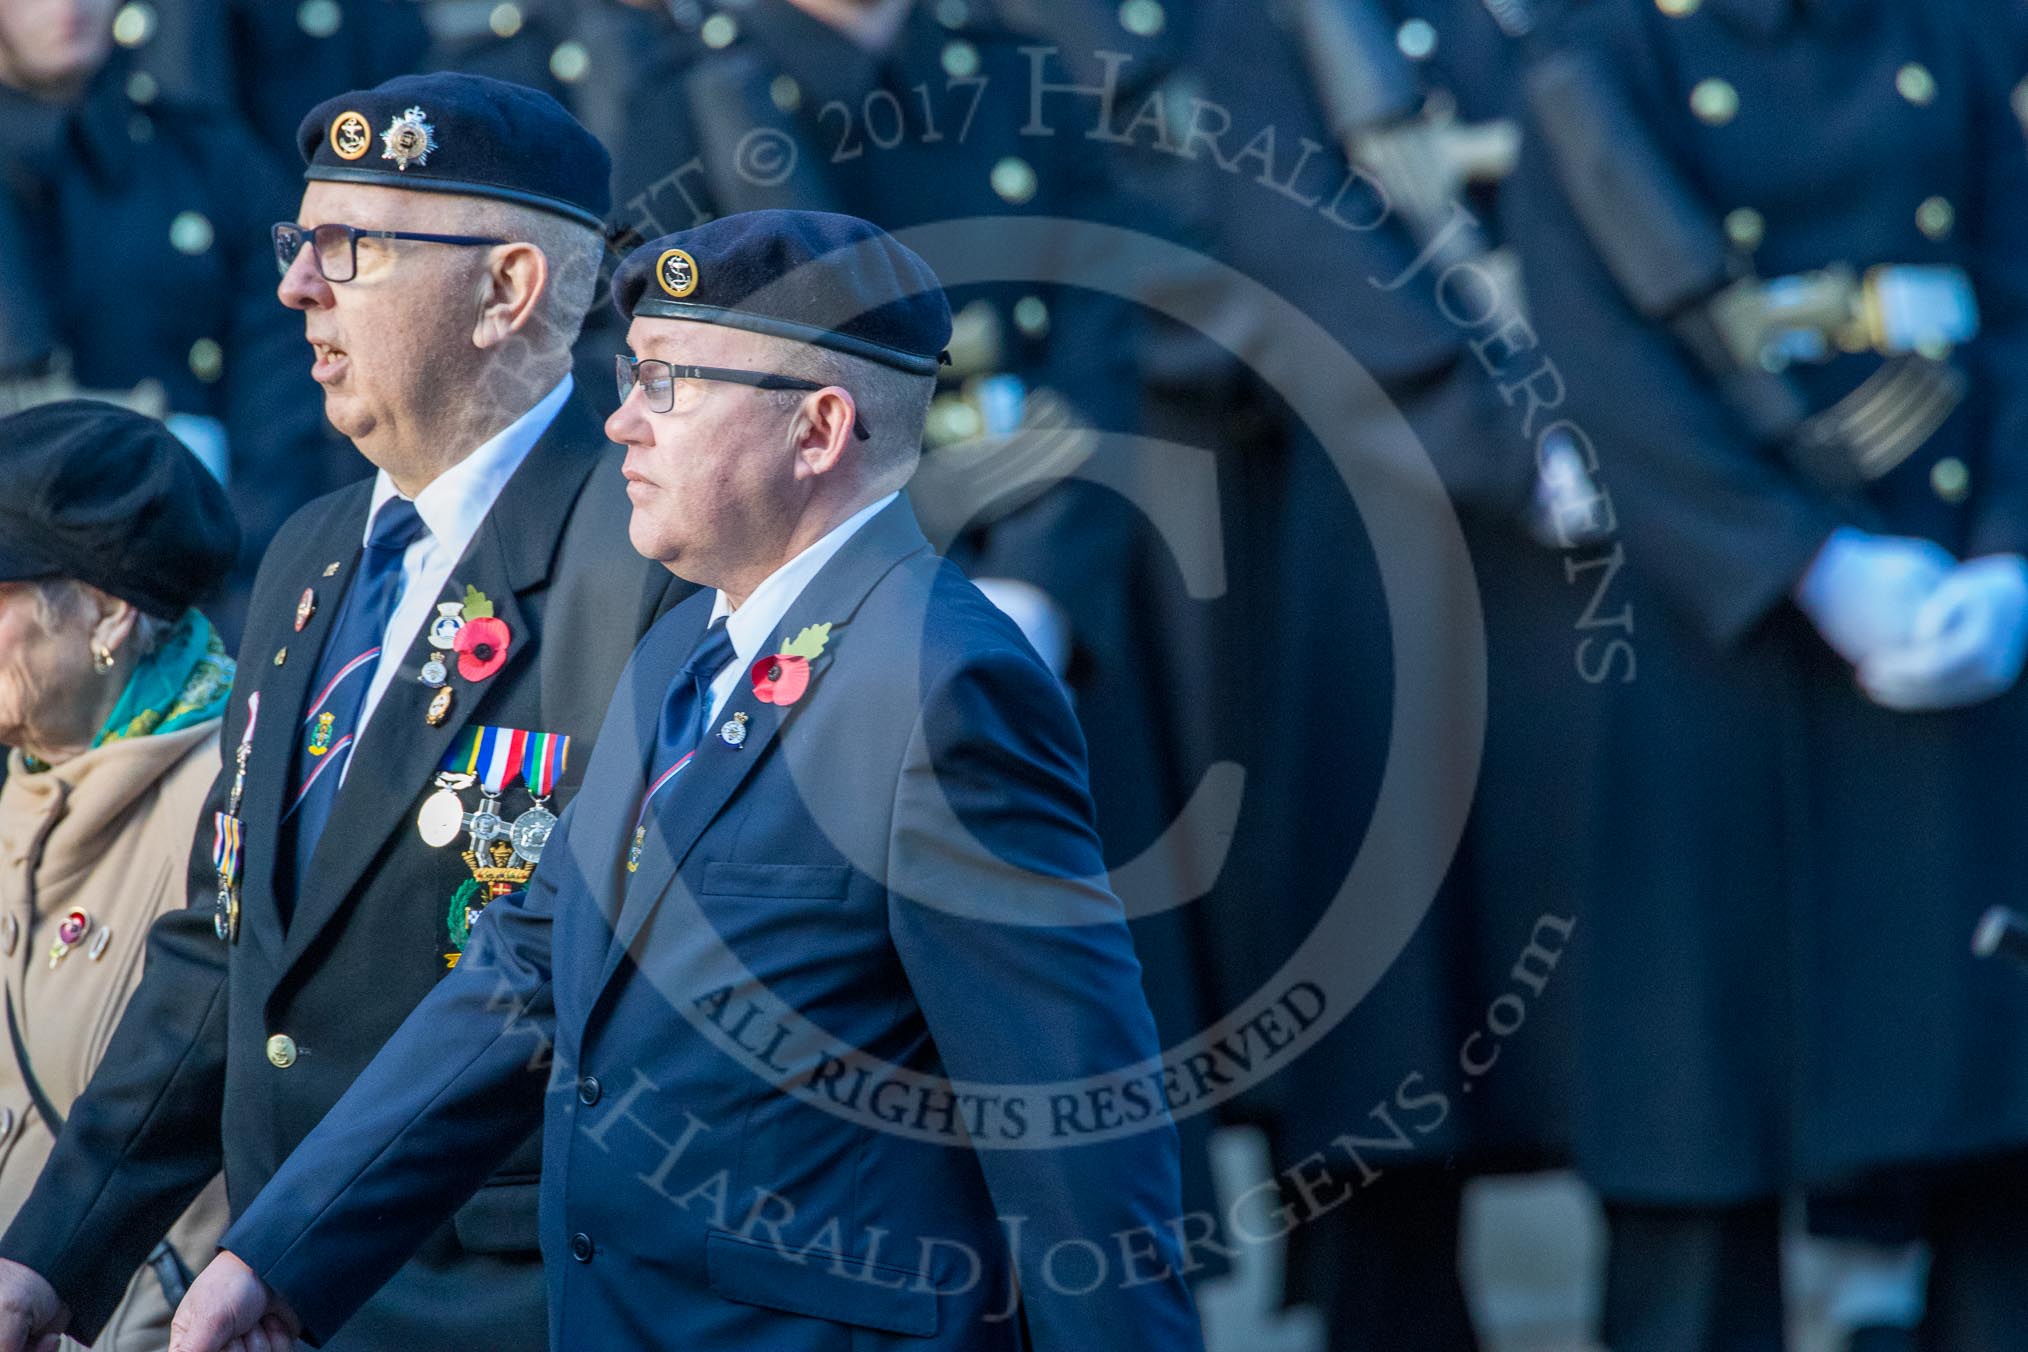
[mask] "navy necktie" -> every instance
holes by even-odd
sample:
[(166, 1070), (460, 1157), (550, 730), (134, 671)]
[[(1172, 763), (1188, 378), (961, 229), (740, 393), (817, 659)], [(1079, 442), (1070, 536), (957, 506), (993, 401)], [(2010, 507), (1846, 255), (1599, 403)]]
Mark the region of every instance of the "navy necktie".
[(366, 695), (378, 665), (385, 631), (402, 594), (404, 551), (427, 530), (412, 502), (396, 496), (384, 503), (375, 516), (362, 557), (325, 644), (297, 736), (283, 835), (294, 835), (277, 862), (288, 861), (294, 870), (276, 891), (285, 909), (291, 908), (329, 816), (361, 725)]
[(677, 772), (700, 744), (711, 707), (710, 684), (736, 654), (723, 618), (711, 622), (668, 690), (658, 723), (656, 741), (647, 765), (649, 789), (641, 810), (640, 828), (645, 826), (648, 815), (673, 800)]

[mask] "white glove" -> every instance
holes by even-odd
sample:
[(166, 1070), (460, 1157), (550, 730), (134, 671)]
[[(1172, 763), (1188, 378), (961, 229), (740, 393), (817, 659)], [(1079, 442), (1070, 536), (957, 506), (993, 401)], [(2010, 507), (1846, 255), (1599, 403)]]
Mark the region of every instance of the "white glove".
[(974, 579), (974, 585), (1019, 627), (1030, 644), (1058, 678), (1064, 677), (1070, 655), (1071, 639), (1068, 617), (1060, 606), (1043, 590), (1028, 582), (1008, 578), (984, 577)]
[(1956, 564), (1952, 556), (1938, 544), (1918, 538), (1874, 535), (1851, 527), (1840, 527), (1829, 537), (1794, 590), (1794, 599), (1829, 645), (1855, 666), (1873, 655), (1909, 643), (1919, 610)]
[(2019, 678), (2028, 644), (2028, 561), (2016, 553), (1978, 558), (1958, 566), (1920, 607), (1908, 643), (1873, 654), (1859, 664), (1859, 682), (1869, 697), (1882, 706), (1899, 711), (1941, 710), (1982, 702), (2007, 690)]

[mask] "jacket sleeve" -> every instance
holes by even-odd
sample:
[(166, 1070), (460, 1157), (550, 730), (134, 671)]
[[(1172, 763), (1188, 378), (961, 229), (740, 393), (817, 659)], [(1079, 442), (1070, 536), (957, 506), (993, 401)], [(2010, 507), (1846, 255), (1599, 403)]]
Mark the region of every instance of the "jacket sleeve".
[[(539, 870), (527, 890), (489, 904), (459, 965), (432, 990), (220, 1241), (289, 1301), (313, 1344), (331, 1335), (392, 1276), (429, 1235), (473, 1194), (539, 1123), (555, 1024), (550, 982), (551, 930), (558, 888)], [(556, 835), (567, 836), (575, 807), (566, 810)]]
[[(1107, 888), (1085, 777), (1083, 741), (1060, 690), (1045, 668), (1010, 640), (968, 656), (930, 683), (920, 723), (899, 774), (890, 843), (890, 934), (948, 1074), (955, 1081), (1025, 1087), (1123, 1071), (1153, 1062), (1159, 1047), (1121, 905)], [(1168, 1226), (1181, 1211), (1177, 1134), (1166, 1112), (1156, 1111), (1138, 1132), (1111, 1140), (979, 1149), (985, 1178), (999, 1215), (1024, 1218), (1026, 1232), (1015, 1253), (1029, 1333), (1040, 1352), (1085, 1348), (1191, 1350), (1202, 1347), (1197, 1321)], [(1150, 1237), (1145, 1280), (1068, 1298), (1047, 1279), (1039, 1257), (1063, 1239), (1145, 1233)]]
[[(1521, 160), (1503, 195), (1503, 213), (1520, 253), (1534, 325), (1549, 343), (1566, 389), (1566, 402), (1555, 414), (1577, 428), (1597, 458), (1595, 476), (1610, 495), (1611, 528), (1625, 541), (1629, 560), (1718, 645), (1737, 643), (1783, 603), (1825, 539), (1844, 518), (1840, 509), (1751, 441), (1708, 379), (1671, 334), (1637, 314), (1609, 275), (1557, 181), (1538, 124), (1525, 127)], [(1619, 58), (1608, 56), (1607, 69), (1622, 70)]]
[(71, 1334), (87, 1344), (95, 1339), (147, 1255), (222, 1167), (221, 1107), (226, 1053), (227, 954), (213, 932), (215, 877), (210, 868), (210, 815), (222, 807), (226, 786), (222, 774), (207, 799), (191, 858), (190, 907), (160, 915), (149, 932), (143, 975), (86, 1090), (76, 1101), (35, 1187), (0, 1241), (0, 1254), (33, 1268), (49, 1279), (72, 1312)]

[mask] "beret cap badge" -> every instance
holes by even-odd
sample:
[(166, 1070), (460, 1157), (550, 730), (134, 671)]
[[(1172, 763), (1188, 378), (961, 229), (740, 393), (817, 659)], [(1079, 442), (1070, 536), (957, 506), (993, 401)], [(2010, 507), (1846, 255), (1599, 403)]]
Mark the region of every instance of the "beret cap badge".
[(699, 280), (697, 265), (691, 254), (679, 248), (665, 250), (656, 261), (655, 275), (660, 287), (671, 296), (680, 299), (688, 296), (696, 290)]
[(330, 140), (333, 151), (343, 160), (356, 161), (365, 155), (370, 148), (372, 138), (371, 127), (365, 116), (357, 111), (345, 111), (332, 121), (330, 128)]
[(382, 138), (384, 148), (382, 158), (394, 161), (398, 170), (405, 172), (410, 164), (427, 165), (429, 154), (437, 149), (434, 131), (421, 106), (412, 106), (393, 120)]

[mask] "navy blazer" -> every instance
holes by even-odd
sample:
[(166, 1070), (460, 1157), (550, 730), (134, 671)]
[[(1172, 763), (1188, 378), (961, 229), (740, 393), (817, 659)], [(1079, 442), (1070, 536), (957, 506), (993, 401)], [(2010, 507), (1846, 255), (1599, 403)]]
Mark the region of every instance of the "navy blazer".
[(542, 1114), (545, 1127), (541, 1211), (553, 1347), (732, 1349), (1197, 1349), (1202, 1343), (1184, 1280), (1176, 1136), (1159, 1094), (1158, 1045), (1120, 905), (1106, 887), (1077, 727), (1056, 682), (1005, 618), (929, 547), (904, 500), (874, 516), (815, 577), (783, 619), (777, 646), (814, 624), (833, 625), (800, 701), (764, 704), (743, 680), (649, 824), (636, 874), (626, 870), (656, 720), (670, 684), (709, 618), (711, 596), (700, 593), (648, 632), (619, 684), (585, 782), (527, 892), (487, 909), (463, 964), (425, 1001), (223, 1241), (289, 1301), (313, 1337), (331, 1334)]

